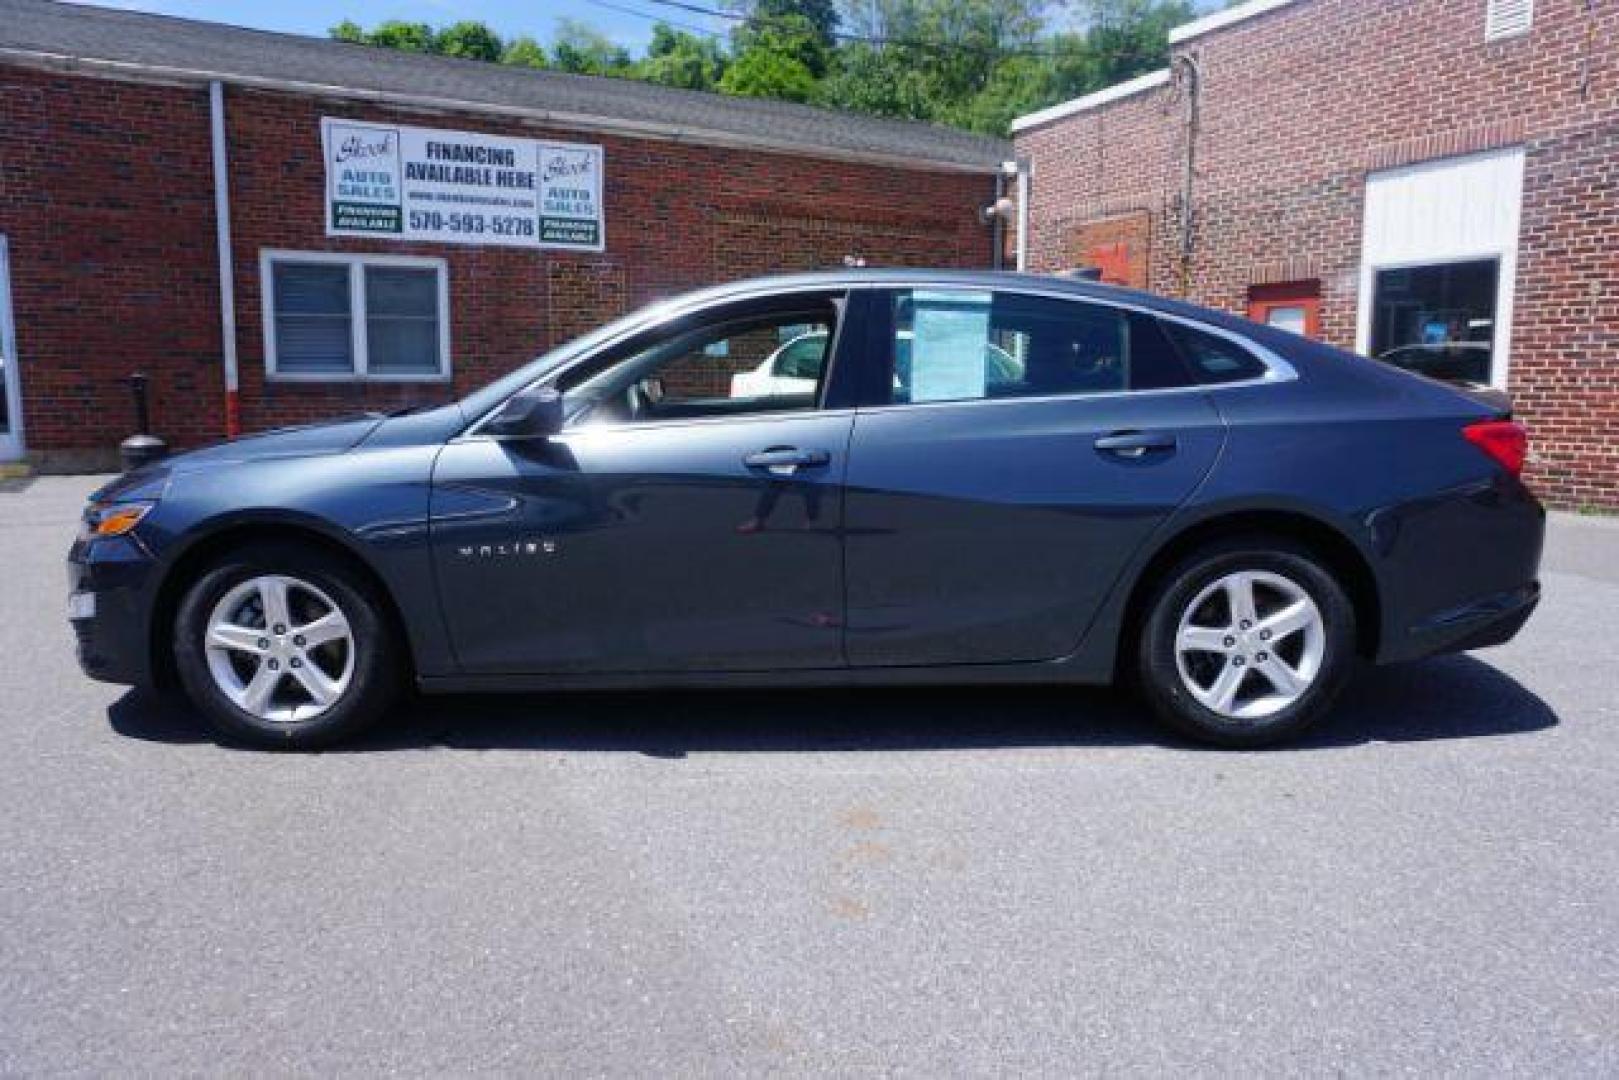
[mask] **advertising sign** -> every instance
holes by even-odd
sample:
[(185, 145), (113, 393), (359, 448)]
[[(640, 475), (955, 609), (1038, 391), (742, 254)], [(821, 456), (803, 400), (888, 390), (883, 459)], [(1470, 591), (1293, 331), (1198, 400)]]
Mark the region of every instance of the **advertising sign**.
[(565, 143), (326, 118), (321, 120), (326, 169), (326, 231), (329, 236), (367, 236), (416, 241), (602, 251), (606, 243), (602, 200), (604, 156), (600, 145)]

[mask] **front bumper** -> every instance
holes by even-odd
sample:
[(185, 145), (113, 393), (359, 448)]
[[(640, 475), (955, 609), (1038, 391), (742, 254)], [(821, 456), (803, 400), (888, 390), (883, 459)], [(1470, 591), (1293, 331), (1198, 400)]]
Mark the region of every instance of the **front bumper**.
[(69, 621), (75, 635), (78, 661), (84, 673), (97, 680), (128, 685), (148, 685), (152, 680), (147, 591), (153, 565), (151, 557), (132, 536), (107, 539), (80, 539), (75, 542), (68, 557)]

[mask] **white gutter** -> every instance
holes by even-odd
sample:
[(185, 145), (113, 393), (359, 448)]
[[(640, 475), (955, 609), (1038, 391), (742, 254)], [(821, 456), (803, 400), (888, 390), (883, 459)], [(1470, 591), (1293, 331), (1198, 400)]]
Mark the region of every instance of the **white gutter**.
[(1248, 2), (1229, 7), (1171, 29), (1168, 36), (1170, 44), (1177, 45), (1203, 35), (1292, 4), (1297, 0), (1248, 0)]
[(212, 156), (223, 363), (226, 398), (226, 436), (235, 439), (240, 433), (238, 394), (239, 386), (234, 293), (234, 268), (229, 199), (229, 173), (222, 82), (215, 80), (209, 83)]
[(1014, 119), (1010, 126), (1014, 133), (1086, 111), (1168, 84), (1171, 71), (1166, 67), (1069, 101), (1060, 103)]
[(48, 70), (88, 76), (187, 84), (216, 81), (235, 86), (440, 111), (480, 113), (621, 136), (703, 145), (768, 151), (802, 157), (874, 164), (919, 171), (950, 172), (984, 175), (995, 172), (996, 163), (968, 164), (899, 154), (830, 148), (754, 134), (744, 135), (711, 129), (648, 121), (637, 121), (523, 106), (351, 87), (255, 75), (75, 56), (0, 46), (0, 60)]
[(1017, 207), (1016, 270), (1021, 273), (1027, 272), (1028, 266), (1031, 179), (1032, 163), (1028, 157), (1020, 157), (1014, 163), (1017, 181)]

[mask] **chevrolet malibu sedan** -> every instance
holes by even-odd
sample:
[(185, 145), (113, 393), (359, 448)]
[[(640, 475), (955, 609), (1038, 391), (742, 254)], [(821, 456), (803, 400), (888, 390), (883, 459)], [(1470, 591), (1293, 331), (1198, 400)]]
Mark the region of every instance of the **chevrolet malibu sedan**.
[[(1263, 326), (1145, 294), (1054, 278), (962, 272), (856, 271), (745, 281), (654, 305), (595, 331), (453, 404), (410, 414), (360, 416), (199, 449), (128, 473), (95, 494), (70, 555), (70, 613), (84, 670), (100, 680), (180, 688), (225, 738), (266, 746), (313, 747), (344, 738), (382, 718), (403, 687), (432, 691), (530, 691), (606, 687), (1131, 683), (1176, 732), (1217, 745), (1254, 746), (1291, 737), (1322, 717), (1359, 662), (1394, 663), (1508, 640), (1535, 608), (1544, 512), (1519, 479), (1527, 438), (1498, 402)], [(788, 384), (735, 382), (789, 343), (819, 342)]]

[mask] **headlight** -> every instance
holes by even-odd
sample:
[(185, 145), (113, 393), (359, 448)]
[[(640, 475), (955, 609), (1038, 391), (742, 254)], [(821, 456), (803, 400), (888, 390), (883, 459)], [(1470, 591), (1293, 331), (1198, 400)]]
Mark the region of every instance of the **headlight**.
[(133, 530), (155, 506), (155, 502), (144, 501), (101, 504), (92, 503), (86, 508), (82, 533), (85, 538), (105, 538), (122, 536)]

